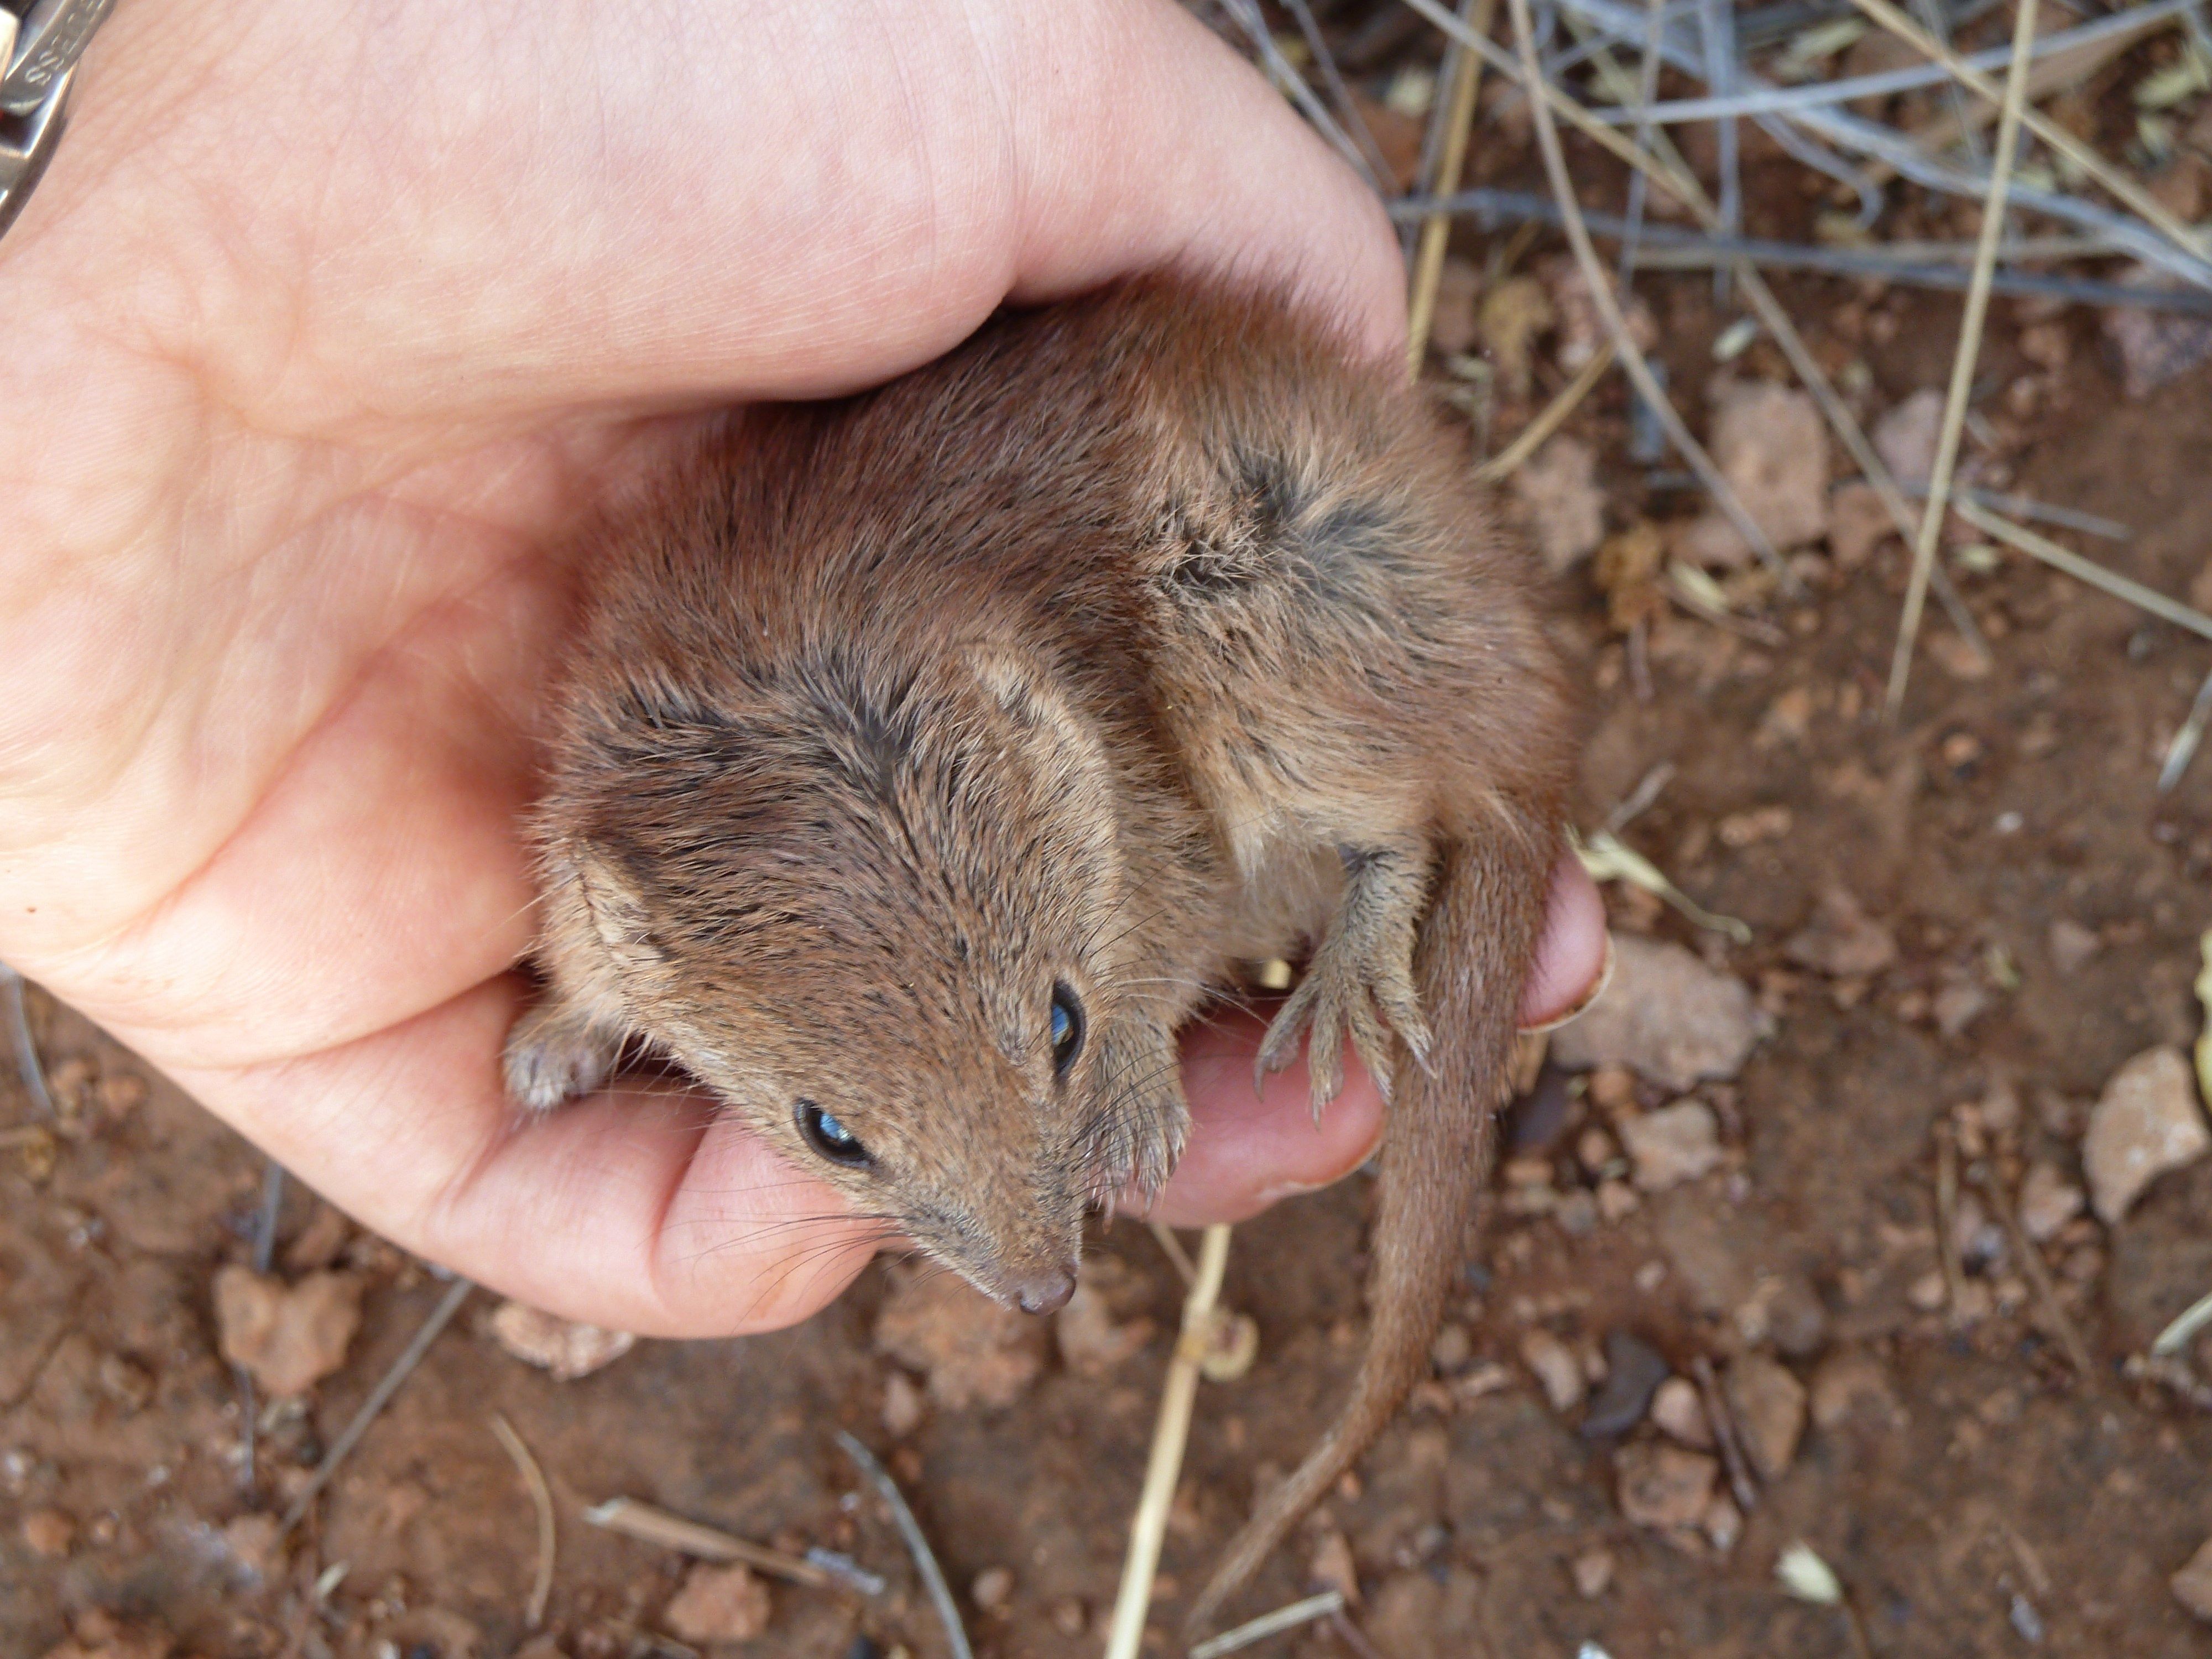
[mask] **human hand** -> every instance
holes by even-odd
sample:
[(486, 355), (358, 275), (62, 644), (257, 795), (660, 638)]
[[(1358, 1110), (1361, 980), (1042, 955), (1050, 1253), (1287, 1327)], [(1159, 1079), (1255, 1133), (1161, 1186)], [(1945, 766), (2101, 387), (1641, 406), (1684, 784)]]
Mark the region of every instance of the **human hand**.
[[(848, 0), (737, 7), (688, 0), (610, 17), (578, 0), (360, 5), (343, 0), (140, 0), (118, 10), (89, 54), (60, 157), (0, 249), (0, 483), (11, 548), (0, 577), (0, 955), (82, 1008), (335, 1202), (402, 1244), (543, 1307), (636, 1332), (699, 1335), (784, 1325), (833, 1297), (866, 1259), (863, 1230), (788, 1224), (830, 1201), (747, 1133), (679, 1100), (601, 1097), (526, 1126), (501, 1097), (496, 1055), (521, 994), (532, 895), (515, 822), (531, 792), (534, 731), (572, 599), (564, 531), (714, 404), (866, 386), (938, 355), (1006, 300), (1040, 300), (1171, 260), (1289, 279), (1340, 308), (1380, 355), (1401, 335), (1397, 252), (1376, 206), (1260, 81), (1166, 0), (917, 0), (891, 14)], [(1316, 1130), (1295, 1073), (1251, 1099), (1251, 1030), (1193, 1038), (1193, 1149), (1160, 1208), (1168, 1219), (1231, 1218), (1354, 1167), (1379, 1131), (1380, 1103), (1358, 1077)], [(1595, 975), (1602, 930), (1593, 890), (1564, 876), (1532, 1018), (1570, 1005)]]

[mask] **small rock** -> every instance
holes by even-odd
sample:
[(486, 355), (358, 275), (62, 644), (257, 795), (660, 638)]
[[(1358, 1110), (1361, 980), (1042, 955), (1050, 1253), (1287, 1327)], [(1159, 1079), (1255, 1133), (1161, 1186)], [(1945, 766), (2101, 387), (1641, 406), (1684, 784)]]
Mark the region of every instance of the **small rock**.
[(1686, 1100), (1622, 1122), (1620, 1132), (1633, 1164), (1636, 1186), (1648, 1194), (1664, 1191), (1704, 1176), (1717, 1165), (1723, 1156), (1717, 1121), (1710, 1107), (1697, 1100)]
[(1348, 1605), (1357, 1605), (1360, 1599), (1356, 1565), (1349, 1542), (1342, 1532), (1333, 1528), (1322, 1534), (1309, 1563), (1307, 1577), (1311, 1584), (1322, 1590), (1335, 1589), (1340, 1593)]
[(1862, 479), (1838, 485), (1830, 494), (1828, 544), (1838, 570), (1848, 573), (1863, 566), (1883, 539), (1895, 532), (1895, 526), (1875, 488)]
[(1929, 387), (1911, 394), (1884, 413), (1869, 434), (1877, 453), (1903, 489), (1925, 489), (1930, 481), (1941, 430), (1945, 398), (1942, 392)]
[(1567, 1343), (1539, 1326), (1524, 1333), (1518, 1346), (1521, 1358), (1539, 1382), (1553, 1410), (1563, 1415), (1572, 1411), (1584, 1397), (1585, 1380), (1582, 1366)]
[(952, 1275), (923, 1268), (894, 1274), (891, 1291), (879, 1310), (873, 1334), (876, 1348), (927, 1376), (929, 1396), (943, 1407), (957, 1410), (975, 1402), (995, 1408), (1012, 1405), (1042, 1372), (1048, 1335), (1044, 1322), (998, 1305)]
[(1614, 975), (1606, 989), (1585, 1012), (1553, 1035), (1552, 1054), (1565, 1068), (1579, 1071), (1612, 1065), (1626, 1066), (1668, 1089), (1685, 1091), (1700, 1081), (1731, 1078), (1740, 1069), (1759, 1036), (1759, 1020), (1751, 992), (1740, 981), (1715, 970), (1680, 945), (1623, 934), (1614, 939)]
[(564, 1319), (508, 1299), (494, 1310), (488, 1323), (495, 1340), (507, 1354), (548, 1372), (558, 1381), (575, 1380), (602, 1369), (630, 1350), (637, 1339), (632, 1334)]
[(2056, 1237), (2083, 1208), (2085, 1199), (2081, 1188), (2066, 1180), (2054, 1164), (2040, 1159), (2030, 1166), (2022, 1181), (2018, 1199), (2018, 1218), (2023, 1231), (2033, 1241), (2043, 1243)]
[[(1482, 1582), (1462, 1566), (1430, 1566), (1398, 1571), (1381, 1583), (1360, 1623), (1376, 1650), (1395, 1659), (1467, 1659), (1467, 1632), (1478, 1626), (1485, 1593)], [(1304, 1646), (1301, 1652), (1344, 1650), (1336, 1642), (1328, 1641), (1325, 1650)]]
[(1085, 1603), (1079, 1599), (1070, 1597), (1055, 1601), (1049, 1614), (1054, 1628), (1064, 1636), (1074, 1638), (1082, 1636), (1088, 1627), (1089, 1613)]
[(1615, 1561), (1611, 1551), (1599, 1547), (1577, 1556), (1571, 1565), (1571, 1571), (1577, 1593), (1585, 1600), (1594, 1600), (1602, 1595), (1611, 1584), (1615, 1569)]
[(282, 1577), (286, 1559), (283, 1524), (276, 1516), (252, 1512), (234, 1518), (221, 1529), (222, 1550), (250, 1587), (258, 1587), (276, 1583)]
[(1812, 921), (1785, 944), (1784, 955), (1793, 963), (1834, 978), (1866, 977), (1882, 971), (1894, 963), (1899, 952), (1894, 937), (1887, 927), (1868, 917), (1848, 890), (1832, 887), (1824, 892)]
[(1710, 968), (1680, 945), (1623, 933), (1613, 940), (1613, 981), (1585, 1012), (1552, 1034), (1551, 1054), (1569, 1071), (1589, 1071), (1595, 1066), (1626, 1066), (1678, 1093), (1706, 1080), (1735, 1078), (1759, 1036), (1759, 1011), (1746, 984)]
[[(1579, 370), (1611, 339), (1610, 330), (1599, 309), (1583, 268), (1571, 255), (1558, 255), (1540, 263), (1538, 275), (1547, 285), (1557, 315), (1559, 339), (1556, 356), (1560, 368), (1571, 373)], [(1607, 276), (1607, 288), (1621, 312), (1631, 339), (1641, 350), (1650, 351), (1660, 337), (1656, 319), (1640, 295), (1623, 289), (1618, 280)]]
[(228, 1363), (244, 1367), (272, 1398), (299, 1395), (339, 1368), (360, 1322), (363, 1282), (356, 1276), (325, 1272), (311, 1273), (288, 1288), (282, 1280), (234, 1264), (219, 1269), (214, 1281), (214, 1300), (220, 1351)]
[(1431, 1345), (1431, 1358), (1437, 1370), (1448, 1374), (1463, 1370), (1474, 1358), (1474, 1346), (1471, 1335), (1466, 1326), (1454, 1322), (1448, 1322), (1440, 1326)]
[(903, 1439), (920, 1425), (926, 1410), (923, 1393), (903, 1371), (892, 1368), (886, 1381), (881, 1419), (887, 1433), (896, 1439)]
[(352, 1235), (351, 1223), (343, 1212), (326, 1202), (319, 1202), (313, 1216), (284, 1251), (284, 1265), (291, 1273), (302, 1273), (327, 1268), (337, 1261)]
[(1653, 1396), (1649, 1414), (1655, 1425), (1675, 1442), (1696, 1450), (1711, 1451), (1716, 1443), (1701, 1395), (1693, 1382), (1680, 1376), (1670, 1376), (1660, 1384)]
[(1603, 1383), (1592, 1397), (1580, 1431), (1586, 1437), (1607, 1437), (1626, 1433), (1644, 1417), (1656, 1390), (1668, 1378), (1668, 1365), (1662, 1356), (1652, 1346), (1631, 1332), (1618, 1328), (1607, 1332), (1604, 1346), (1607, 1370)]
[(24, 1515), (20, 1529), (26, 1549), (37, 1557), (51, 1559), (66, 1557), (76, 1538), (76, 1528), (73, 1519), (60, 1510), (48, 1508), (33, 1510)]
[(1916, 1279), (1906, 1291), (1907, 1302), (1915, 1309), (1923, 1312), (1932, 1312), (1941, 1309), (1948, 1299), (1948, 1288), (1942, 1271), (1931, 1268)]
[(1711, 1456), (1665, 1443), (1637, 1442), (1623, 1445), (1615, 1455), (1618, 1501), (1624, 1517), (1632, 1524), (1656, 1528), (1692, 1528), (1703, 1520), (1719, 1466)]
[[(2119, 357), (2125, 396), (2136, 401), (2212, 360), (2212, 324), (2201, 318), (2155, 313), (2133, 307), (2106, 308), (2101, 316), (2102, 331)], [(2167, 286), (2172, 279), (2138, 264), (2119, 278), (2130, 286)]]
[[(1714, 463), (1735, 492), (1746, 513), (1778, 550), (1785, 551), (1821, 538), (1828, 526), (1827, 431), (1817, 406), (1808, 394), (1771, 382), (1733, 381), (1720, 390), (1709, 444)], [(1711, 508), (1690, 528), (1677, 545), (1684, 556), (1699, 564), (1734, 568), (1752, 558), (1752, 550), (1729, 520)]]
[(670, 1633), (687, 1644), (700, 1644), (750, 1640), (765, 1632), (770, 1621), (771, 1606), (769, 1589), (750, 1569), (740, 1564), (724, 1565), (697, 1564), (688, 1571), (678, 1592), (664, 1610), (661, 1622)]
[(1730, 1363), (1724, 1381), (1726, 1395), (1750, 1462), (1764, 1480), (1773, 1482), (1787, 1472), (1802, 1435), (1807, 1408), (1807, 1390), (1793, 1374), (1779, 1363), (1758, 1354), (1744, 1354)]
[(2120, 1220), (2143, 1190), (2159, 1176), (2196, 1162), (2212, 1148), (2212, 1136), (2198, 1103), (2190, 1064), (2178, 1048), (2160, 1047), (2135, 1056), (2112, 1076), (2092, 1113), (2081, 1153), (2095, 1212), (2109, 1225)]
[(1152, 1320), (1141, 1317), (1117, 1323), (1105, 1294), (1088, 1281), (1080, 1281), (1069, 1302), (1054, 1318), (1054, 1334), (1062, 1361), (1071, 1370), (1088, 1377), (1103, 1376), (1143, 1349), (1156, 1329)]
[(2173, 1573), (2169, 1581), (2173, 1595), (2197, 1620), (2212, 1624), (2212, 1539), (2209, 1539), (2181, 1569)]
[(144, 1368), (120, 1354), (108, 1353), (101, 1356), (95, 1374), (100, 1389), (127, 1415), (143, 1409), (151, 1401), (155, 1389), (155, 1379)]
[(2054, 966), (2061, 975), (2070, 977), (2100, 951), (2103, 942), (2097, 933), (2068, 918), (2061, 918), (2051, 923), (2048, 935), (2048, 950)]
[(1563, 434), (1552, 438), (1511, 476), (1510, 487), (1547, 569), (1559, 575), (1595, 550), (1603, 538), (1603, 492), (1596, 479), (1595, 451), (1580, 439)]
[(994, 1565), (981, 1571), (971, 1583), (970, 1597), (975, 1606), (982, 1611), (992, 1612), (1004, 1607), (1011, 1599), (1015, 1578), (1011, 1570), (1002, 1565)]
[(1560, 1197), (1550, 1212), (1563, 1231), (1571, 1237), (1585, 1237), (1597, 1228), (1600, 1218), (1596, 1198), (1589, 1191), (1577, 1188)]
[(1616, 1224), (1639, 1207), (1641, 1201), (1629, 1182), (1615, 1179), (1607, 1179), (1600, 1183), (1596, 1192), (1596, 1204), (1601, 1220), (1608, 1224)]

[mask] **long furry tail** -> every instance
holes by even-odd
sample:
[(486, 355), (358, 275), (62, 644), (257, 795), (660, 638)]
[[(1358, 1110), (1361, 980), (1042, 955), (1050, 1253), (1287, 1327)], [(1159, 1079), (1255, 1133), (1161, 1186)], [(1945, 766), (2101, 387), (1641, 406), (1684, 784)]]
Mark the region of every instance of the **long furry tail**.
[(1399, 1066), (1383, 1141), (1380, 1206), (1368, 1292), (1373, 1326), (1351, 1397), (1333, 1425), (1296, 1471), (1270, 1492), (1234, 1539), (1188, 1614), (1187, 1629), (1200, 1631), (1389, 1422), (1427, 1366), (1429, 1348), (1461, 1263), (1467, 1231), (1491, 1172), (1494, 1113), (1507, 1092), (1522, 990), (1541, 928), (1555, 845), (1548, 835), (1500, 836), (1494, 830), (1479, 844), (1465, 841), (1448, 846), (1417, 950), (1416, 980), (1435, 1039), (1427, 1071), (1407, 1060)]

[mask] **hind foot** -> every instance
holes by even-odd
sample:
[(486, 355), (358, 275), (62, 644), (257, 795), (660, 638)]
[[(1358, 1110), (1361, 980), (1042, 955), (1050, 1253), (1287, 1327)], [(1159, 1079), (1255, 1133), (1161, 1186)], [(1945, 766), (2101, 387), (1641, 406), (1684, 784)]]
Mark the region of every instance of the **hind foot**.
[(1343, 1086), (1342, 1045), (1347, 1034), (1386, 1101), (1390, 1095), (1394, 1065), (1393, 1030), (1416, 1062), (1425, 1065), (1431, 1039), (1413, 982), (1412, 960), (1418, 922), (1425, 905), (1428, 869), (1425, 848), (1340, 848), (1346, 883), (1337, 915), (1302, 980), (1272, 1024), (1262, 1043), (1255, 1068), (1255, 1085), (1291, 1063), (1301, 1033), (1310, 1028), (1308, 1060), (1315, 1120)]

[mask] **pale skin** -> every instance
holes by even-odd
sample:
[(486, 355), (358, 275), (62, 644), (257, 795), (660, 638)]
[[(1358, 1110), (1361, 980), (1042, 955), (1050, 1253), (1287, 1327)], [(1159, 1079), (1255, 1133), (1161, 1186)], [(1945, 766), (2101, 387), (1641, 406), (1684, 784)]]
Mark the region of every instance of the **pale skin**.
[[(706, 1336), (785, 1326), (836, 1297), (873, 1248), (823, 1189), (695, 1101), (603, 1095), (526, 1125), (500, 1094), (498, 1049), (522, 998), (532, 899), (515, 817), (530, 799), (534, 729), (571, 599), (566, 532), (714, 404), (865, 386), (935, 356), (1005, 301), (1043, 300), (1170, 260), (1288, 281), (1340, 311), (1378, 355), (1401, 349), (1403, 275), (1377, 206), (1256, 76), (1165, 0), (926, 0), (736, 5), (690, 0), (610, 14), (577, 1), (138, 0), (118, 9), (88, 55), (61, 157), (0, 249), (0, 957), (95, 1018), (320, 1193), (401, 1244), (548, 1310), (646, 1334)], [(1231, 1018), (1190, 1035), (1185, 1067), (1197, 1126), (1158, 1214), (1177, 1224), (1242, 1218), (1356, 1167), (1381, 1132), (1382, 1103), (1359, 1069), (1317, 1126), (1297, 1068), (1252, 1090), (1259, 1024)], [(1524, 1019), (1549, 1020), (1583, 1000), (1600, 972), (1602, 912), (1585, 877), (1563, 866)]]

